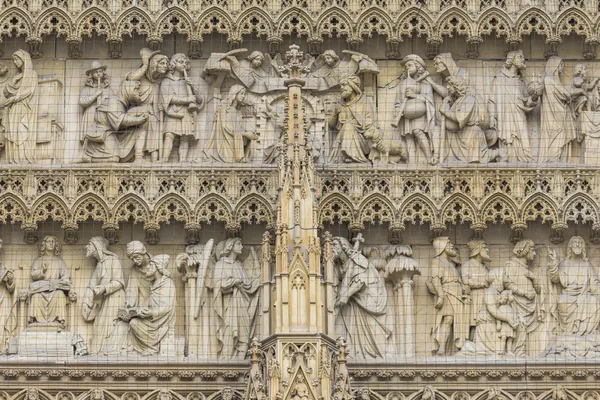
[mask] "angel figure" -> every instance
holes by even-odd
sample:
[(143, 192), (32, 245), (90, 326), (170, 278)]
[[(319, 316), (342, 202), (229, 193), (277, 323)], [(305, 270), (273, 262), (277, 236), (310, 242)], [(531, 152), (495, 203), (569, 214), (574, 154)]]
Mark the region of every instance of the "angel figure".
[(343, 57), (341, 58), (332, 50), (327, 50), (316, 58), (306, 55), (304, 63), (309, 71), (306, 77), (310, 79), (306, 87), (320, 91), (328, 90), (339, 85), (342, 78), (367, 72), (376, 74), (379, 72), (379, 68), (373, 60), (364, 54), (348, 50), (342, 51)]
[(273, 82), (274, 78), (280, 78), (279, 65), (281, 65), (280, 55), (277, 55), (273, 60), (268, 53), (263, 53), (259, 51), (253, 51), (246, 59), (239, 60), (236, 56), (247, 52), (247, 49), (238, 49), (226, 53), (219, 61), (227, 61), (230, 65), (232, 77), (240, 82), (249, 92), (260, 94), (264, 94), (276, 88), (276, 83)]

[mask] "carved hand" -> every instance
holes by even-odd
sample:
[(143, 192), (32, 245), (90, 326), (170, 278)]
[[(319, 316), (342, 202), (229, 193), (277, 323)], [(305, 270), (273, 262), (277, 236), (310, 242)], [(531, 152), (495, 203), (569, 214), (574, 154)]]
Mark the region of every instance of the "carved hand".
[(96, 286), (93, 290), (95, 296), (99, 296), (99, 295), (107, 293), (106, 292), (106, 288), (103, 286)]
[(405, 96), (410, 99), (415, 99), (419, 96), (418, 95), (414, 93), (409, 89), (407, 89), (406, 93), (405, 91)]
[(527, 300), (534, 300), (536, 296), (536, 293), (534, 292), (530, 292), (532, 293), (525, 293), (524, 296)]
[(147, 318), (151, 317), (151, 313), (149, 308), (145, 307), (145, 308), (140, 309), (139, 314), (141, 318)]
[(435, 307), (437, 309), (441, 309), (443, 306), (444, 302), (444, 298), (440, 296), (438, 296), (436, 300)]
[(556, 253), (555, 251), (550, 249), (550, 247), (548, 247), (548, 256), (552, 263), (555, 263), (556, 261)]
[(6, 274), (3, 280), (9, 284), (11, 284), (14, 279), (14, 274), (13, 272), (9, 270)]
[(246, 138), (250, 140), (257, 140), (259, 137), (256, 133), (252, 132), (246, 132), (242, 135)]

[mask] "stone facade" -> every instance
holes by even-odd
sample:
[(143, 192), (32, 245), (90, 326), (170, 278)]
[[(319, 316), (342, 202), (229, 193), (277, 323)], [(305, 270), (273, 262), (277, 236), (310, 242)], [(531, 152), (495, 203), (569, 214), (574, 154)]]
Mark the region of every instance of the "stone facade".
[(0, 154), (0, 245), (0, 396), (8, 400), (331, 400), (530, 400), (599, 400), (600, 250), (600, 92), (596, 58), (598, 6), (595, 2), (435, 1), (208, 2), (175, 0), (93, 1), (3, 0), (0, 4), (0, 124), (3, 148)]

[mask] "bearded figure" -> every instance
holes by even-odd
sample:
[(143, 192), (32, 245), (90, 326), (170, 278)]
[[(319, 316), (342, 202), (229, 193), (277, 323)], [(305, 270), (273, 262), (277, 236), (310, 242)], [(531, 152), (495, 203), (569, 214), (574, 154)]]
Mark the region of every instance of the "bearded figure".
[(468, 242), (469, 256), (469, 260), (462, 264), (461, 269), (464, 287), (464, 292), (471, 296), (471, 303), (469, 307), (468, 319), (471, 332), (475, 330), (477, 323), (477, 316), (484, 305), (483, 302), (484, 291), (488, 286), (488, 274), (489, 270), (487, 264), (492, 261), (489, 253), (489, 249), (485, 241), (480, 239), (475, 239)]

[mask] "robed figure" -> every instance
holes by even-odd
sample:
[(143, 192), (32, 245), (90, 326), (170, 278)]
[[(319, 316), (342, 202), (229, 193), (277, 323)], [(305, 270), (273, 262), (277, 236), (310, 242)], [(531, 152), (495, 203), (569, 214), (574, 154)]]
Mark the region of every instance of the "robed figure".
[(150, 289), (153, 283), (148, 279), (146, 279), (146, 274), (152, 256), (148, 252), (144, 244), (139, 241), (132, 241), (127, 244), (126, 249), (127, 257), (133, 261), (126, 288), (126, 303), (127, 307), (137, 307), (146, 302), (150, 294)]
[(250, 341), (253, 336), (258, 302), (258, 291), (260, 282), (249, 277), (240, 259), (243, 248), (241, 238), (232, 238), (221, 242), (216, 246), (215, 253), (217, 261), (214, 267), (214, 272), (212, 281), (213, 305), (216, 316), (216, 334), (218, 345), (217, 354), (220, 359), (243, 359), (246, 355)]
[(83, 300), (83, 318), (87, 321), (93, 321), (93, 332), (89, 345), (89, 354), (110, 355), (119, 354), (121, 350), (126, 349), (127, 337), (127, 326), (118, 320), (118, 312), (120, 308), (125, 306), (124, 278), (121, 263), (118, 256), (107, 249), (108, 241), (101, 237), (92, 237), (86, 247), (86, 257), (92, 257), (96, 259), (97, 263), (86, 288)]
[(333, 241), (333, 257), (336, 264), (339, 278), (336, 301), (337, 316), (335, 322), (336, 334), (347, 338), (350, 356), (356, 360), (381, 359), (386, 358), (388, 341), (392, 332), (391, 326), (386, 319), (387, 293), (384, 283), (376, 269), (358, 249), (351, 246), (347, 239), (337, 236)]
[(6, 151), (7, 161), (12, 164), (20, 164), (33, 163), (35, 158), (38, 118), (38, 75), (34, 70), (30, 54), (23, 50), (17, 50), (12, 57), (17, 73), (4, 88), (4, 95), (6, 99), (2, 123), (6, 140)]
[(486, 264), (492, 261), (489, 253), (489, 249), (485, 241), (480, 239), (474, 239), (468, 242), (469, 256), (469, 260), (462, 264), (461, 271), (464, 287), (464, 292), (468, 293), (471, 298), (471, 303), (468, 308), (468, 313), (470, 330), (473, 331), (477, 324), (478, 315), (484, 304), (484, 292), (488, 286), (488, 276), (489, 270)]
[[(0, 264), (0, 349), (0, 354), (4, 353), (8, 347), (8, 342), (11, 337), (15, 336), (17, 326), (16, 301), (13, 297), (16, 283), (13, 271), (7, 268), (4, 264)], [(0, 249), (2, 246), (2, 242), (0, 239)]]
[(86, 80), (84, 88), (80, 91), (79, 104), (83, 111), (79, 125), (81, 141), (85, 143), (87, 131), (94, 121), (97, 107), (107, 98), (112, 94), (109, 85), (109, 78), (106, 72), (107, 66), (102, 64), (98, 61), (93, 61), (90, 69), (86, 70)]

